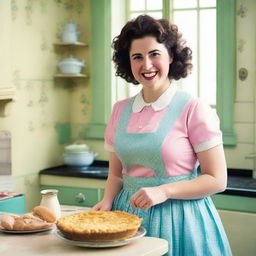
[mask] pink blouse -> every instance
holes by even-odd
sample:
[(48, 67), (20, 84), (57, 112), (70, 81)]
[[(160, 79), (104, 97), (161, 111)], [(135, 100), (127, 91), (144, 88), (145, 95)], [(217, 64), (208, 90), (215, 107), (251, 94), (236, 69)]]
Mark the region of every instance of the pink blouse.
[[(219, 127), (219, 119), (213, 110), (199, 99), (195, 98), (191, 98), (184, 108), (182, 112), (162, 144), (162, 157), (166, 171), (166, 176), (177, 176), (190, 173), (198, 164), (197, 160), (196, 153), (207, 150), (218, 145), (222, 144), (222, 134)], [(133, 105), (131, 114), (127, 129), (127, 133), (137, 133), (154, 132), (157, 128), (163, 116), (177, 89), (176, 87), (170, 86), (156, 102), (149, 104), (145, 103), (141, 94), (136, 95)], [(123, 109), (130, 99), (125, 99), (116, 103), (113, 108), (112, 114), (105, 132), (105, 149), (114, 153), (114, 138), (117, 125)], [(141, 166), (134, 166), (129, 170), (123, 169), (123, 173), (130, 176), (147, 177), (154, 177), (154, 170)]]

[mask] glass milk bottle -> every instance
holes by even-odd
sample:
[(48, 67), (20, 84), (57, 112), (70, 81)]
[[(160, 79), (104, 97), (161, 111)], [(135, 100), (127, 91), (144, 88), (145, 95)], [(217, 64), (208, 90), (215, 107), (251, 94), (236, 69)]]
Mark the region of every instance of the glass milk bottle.
[(40, 205), (48, 208), (53, 211), (56, 217), (59, 218), (61, 217), (61, 211), (60, 204), (58, 200), (57, 193), (58, 195), (58, 190), (52, 189), (46, 189), (48, 190), (43, 190), (40, 192), (42, 197)]

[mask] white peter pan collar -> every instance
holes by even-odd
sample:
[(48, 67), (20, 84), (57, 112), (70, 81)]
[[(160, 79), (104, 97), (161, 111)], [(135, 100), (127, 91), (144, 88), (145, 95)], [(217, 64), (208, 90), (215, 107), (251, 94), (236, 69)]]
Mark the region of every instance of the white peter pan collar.
[(170, 85), (166, 91), (154, 102), (150, 103), (146, 103), (143, 98), (142, 93), (142, 89), (135, 97), (135, 99), (132, 108), (133, 112), (139, 112), (146, 106), (150, 106), (156, 111), (160, 110), (168, 106), (172, 99), (174, 95), (177, 90), (177, 87), (174, 85)]

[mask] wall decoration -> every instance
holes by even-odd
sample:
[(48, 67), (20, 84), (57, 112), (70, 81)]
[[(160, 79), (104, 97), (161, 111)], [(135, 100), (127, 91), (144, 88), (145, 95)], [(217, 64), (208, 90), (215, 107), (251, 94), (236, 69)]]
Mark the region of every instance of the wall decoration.
[(47, 12), (47, 2), (49, 1), (41, 0), (40, 1), (40, 10), (41, 14), (46, 14)]
[(80, 97), (80, 103), (83, 105), (81, 111), (84, 116), (86, 116), (88, 113), (88, 109), (90, 105), (90, 101), (88, 100), (86, 95), (83, 93)]
[(49, 49), (49, 45), (47, 43), (47, 39), (45, 38), (47, 38), (44, 33), (43, 31), (41, 34), (41, 40), (40, 49), (43, 51), (47, 51)]
[(33, 122), (29, 122), (28, 126), (28, 130), (31, 132), (35, 131), (35, 126)]
[(77, 12), (77, 13), (81, 13), (84, 7), (84, 5), (83, 0), (76, 0), (72, 1), (68, 0), (54, 0), (56, 4), (60, 5), (63, 8), (71, 11), (73, 10)]
[(32, 108), (34, 106), (34, 102), (33, 98), (34, 92), (33, 93), (34, 89), (32, 82), (33, 81), (28, 81), (30, 80), (26, 81), (25, 89), (26, 89), (28, 97), (28, 100), (26, 105), (27, 107)]
[(240, 68), (239, 71), (239, 79), (242, 81), (246, 80), (246, 79), (248, 75), (248, 70), (245, 68)]
[(44, 108), (46, 104), (47, 104), (49, 100), (46, 92), (47, 90), (47, 89), (46, 85), (44, 81), (42, 81), (41, 88), (40, 97), (38, 101), (42, 109), (43, 108)]
[(13, 75), (13, 84), (17, 90), (20, 90), (21, 89), (20, 78), (20, 70), (16, 70), (18, 69), (14, 70)]
[(28, 25), (32, 25), (32, 19), (31, 15), (32, 15), (33, 6), (31, 5), (33, 5), (33, 1), (31, 0), (27, 0), (26, 4), (25, 4), (26, 20), (26, 24)]
[(13, 22), (15, 19), (16, 21), (18, 9), (17, 5), (16, 0), (11, 0), (11, 13)]
[(244, 39), (240, 39), (238, 42), (238, 50), (241, 54), (244, 50), (244, 46), (246, 45), (246, 41)]
[(246, 7), (243, 3), (241, 3), (239, 8), (237, 12), (237, 15), (241, 17), (242, 18), (246, 17), (248, 9)]

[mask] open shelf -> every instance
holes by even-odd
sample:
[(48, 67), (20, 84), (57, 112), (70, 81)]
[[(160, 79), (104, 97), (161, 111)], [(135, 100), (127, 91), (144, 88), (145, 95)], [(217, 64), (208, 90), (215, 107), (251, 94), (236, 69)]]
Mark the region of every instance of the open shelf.
[(15, 91), (14, 89), (10, 87), (11, 88), (6, 87), (8, 88), (0, 88), (0, 116), (8, 116), (10, 113), (10, 109), (13, 102), (15, 98)]
[(89, 76), (86, 74), (57, 74), (53, 77), (58, 78), (86, 78)]
[(0, 100), (11, 100), (13, 99), (15, 95), (15, 91), (14, 89), (10, 87), (10, 88), (8, 87), (4, 88), (0, 87)]
[(77, 41), (79, 42), (68, 43), (64, 42), (59, 42), (53, 44), (56, 46), (88, 46), (88, 44), (86, 43), (81, 42)]

